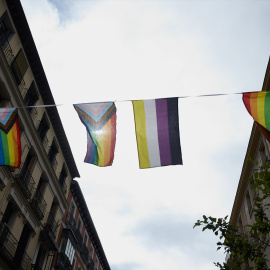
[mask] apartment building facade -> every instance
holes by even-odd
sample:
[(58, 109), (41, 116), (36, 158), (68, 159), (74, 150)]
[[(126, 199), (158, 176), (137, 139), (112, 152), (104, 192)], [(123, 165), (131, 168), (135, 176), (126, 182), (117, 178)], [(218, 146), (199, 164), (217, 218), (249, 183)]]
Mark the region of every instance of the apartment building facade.
[(19, 125), (21, 136), (21, 164), (19, 168), (15, 168), (8, 166), (0, 166), (0, 270), (21, 269), (25, 270), (36, 269), (53, 269), (53, 261), (59, 249), (58, 236), (64, 214), (69, 207), (68, 200), (72, 179), (80, 176), (77, 168), (58, 113), (56, 107), (45, 107), (55, 103), (27, 22), (21, 4), (19, 0), (0, 0), (0, 107), (19, 107)]
[[(255, 161), (257, 161), (259, 166), (263, 164), (270, 159), (270, 143), (266, 138), (261, 132), (256, 123), (254, 123), (252, 129), (250, 138), (246, 154), (244, 161), (236, 194), (232, 210), (230, 219), (230, 223), (234, 225), (239, 227), (245, 234), (247, 229), (245, 226), (253, 223), (255, 218), (253, 213), (254, 205), (254, 199), (256, 195), (254, 189), (251, 187), (249, 179), (252, 175), (256, 165), (249, 161), (250, 158)], [(262, 90), (266, 91), (270, 91), (270, 60), (269, 60), (263, 84)], [(270, 262), (270, 247), (266, 245), (265, 253), (269, 262)], [(270, 217), (270, 212), (266, 214)], [(230, 258), (228, 256), (227, 260)]]
[(59, 247), (59, 251), (55, 257), (54, 266), (56, 270), (72, 270), (76, 269), (87, 270), (111, 270), (102, 246), (86, 203), (83, 194), (77, 181), (73, 180), (68, 197), (68, 201), (69, 207), (66, 211), (63, 220), (57, 242)]

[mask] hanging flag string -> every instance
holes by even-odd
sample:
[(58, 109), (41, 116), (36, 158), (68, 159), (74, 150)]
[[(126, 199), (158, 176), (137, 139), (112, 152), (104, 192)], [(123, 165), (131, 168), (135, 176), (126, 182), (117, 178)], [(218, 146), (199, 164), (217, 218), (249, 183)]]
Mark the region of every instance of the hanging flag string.
[[(251, 92), (241, 92), (229, 93), (211, 94), (196, 95), (192, 96), (191, 95), (185, 96), (174, 96), (174, 98), (178, 98), (182, 99), (187, 98), (193, 98), (208, 97), (223, 96), (244, 94), (246, 93), (250, 93), (255, 92), (253, 91)], [(12, 107), (15, 108), (45, 108), (61, 106), (66, 105), (67, 104), (49, 104), (47, 105), (38, 105), (26, 106)], [(134, 100), (114, 100), (114, 102), (131, 102)], [(80, 104), (97, 103), (102, 103), (105, 101), (102, 101), (98, 102), (90, 102), (77, 103), (75, 104)], [(254, 91), (256, 92), (260, 92), (262, 91)], [(73, 104), (68, 104), (71, 105), (75, 105)], [(162, 98), (158, 98), (156, 99), (160, 99)], [(147, 100), (146, 98), (145, 100)]]

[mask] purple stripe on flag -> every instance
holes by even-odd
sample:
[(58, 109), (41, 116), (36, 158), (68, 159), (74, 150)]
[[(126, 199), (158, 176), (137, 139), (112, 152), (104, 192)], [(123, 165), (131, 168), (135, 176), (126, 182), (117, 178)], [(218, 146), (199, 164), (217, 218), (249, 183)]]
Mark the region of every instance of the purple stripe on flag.
[(170, 141), (169, 138), (168, 117), (167, 106), (167, 99), (157, 99), (156, 102), (157, 125), (158, 129), (158, 139), (160, 152), (160, 156), (161, 166), (171, 165)]

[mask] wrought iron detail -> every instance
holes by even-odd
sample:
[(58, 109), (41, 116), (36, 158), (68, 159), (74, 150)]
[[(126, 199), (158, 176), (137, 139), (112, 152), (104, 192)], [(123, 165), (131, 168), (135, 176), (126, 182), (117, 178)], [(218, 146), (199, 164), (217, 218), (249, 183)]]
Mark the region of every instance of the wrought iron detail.
[(81, 249), (81, 256), (85, 264), (87, 264), (89, 259), (89, 251), (84, 242)]
[(78, 248), (81, 252), (83, 243), (83, 238), (79, 229), (76, 229), (74, 235), (75, 233), (75, 236), (78, 242)]
[(46, 221), (45, 228), (49, 230), (53, 233), (54, 237), (55, 240), (56, 234), (56, 230), (57, 232), (58, 225), (51, 212), (50, 212), (48, 216), (47, 223)]
[(31, 270), (42, 270), (42, 269), (39, 265), (35, 264), (32, 264), (31, 266)]
[(62, 183), (62, 185), (60, 184), (63, 192), (64, 194), (65, 196), (67, 192), (67, 187), (66, 183)]
[(73, 219), (73, 214), (70, 212), (68, 212), (66, 222), (66, 224), (73, 232), (75, 235), (76, 227), (76, 222), (74, 218)]
[(15, 178), (17, 181), (17, 182), (21, 188), (27, 199), (30, 199), (32, 196), (34, 188), (35, 182), (30, 171), (28, 170), (21, 170), (19, 174), (15, 176)]
[(69, 260), (65, 254), (63, 253), (58, 253), (57, 262), (56, 261), (56, 266), (55, 266), (57, 270), (70, 270), (72, 269), (72, 265), (71, 265)]
[(36, 192), (36, 193), (32, 200), (31, 204), (33, 208), (33, 209), (41, 221), (44, 217), (45, 211), (46, 210), (47, 204), (42, 195), (41, 192)]
[(94, 270), (94, 262), (91, 256), (89, 256), (89, 260), (87, 264), (87, 270)]
[(6, 223), (1, 222), (0, 225), (0, 251), (1, 257), (3, 257), (14, 269), (31, 270), (31, 264), (32, 260), (31, 259), (26, 252), (23, 252), (23, 255), (20, 261), (17, 261), (15, 256), (18, 244), (18, 242), (11, 232), (9, 228)]

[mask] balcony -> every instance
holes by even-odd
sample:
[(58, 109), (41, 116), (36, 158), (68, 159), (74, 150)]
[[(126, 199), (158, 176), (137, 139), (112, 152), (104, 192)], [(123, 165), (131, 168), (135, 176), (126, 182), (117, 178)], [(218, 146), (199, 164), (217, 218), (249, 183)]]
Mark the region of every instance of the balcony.
[(61, 183), (63, 184), (60, 183), (61, 188), (64, 194), (65, 196), (67, 192), (67, 187), (66, 183)]
[[(25, 82), (22, 78), (21, 81), (19, 85), (18, 86), (20, 92), (23, 98), (25, 97), (28, 91), (28, 88), (27, 90)], [(21, 74), (20, 76), (22, 76)]]
[(32, 196), (34, 188), (35, 183), (34, 179), (33, 179), (30, 171), (28, 170), (21, 170), (20, 174), (16, 175), (15, 177), (18, 183), (21, 188), (27, 199), (30, 199)]
[(18, 244), (18, 242), (15, 237), (11, 233), (9, 228), (6, 223), (0, 223), (0, 252), (1, 256), (8, 264), (12, 269), (27, 270), (31, 270), (31, 264), (32, 260), (31, 259), (27, 254), (26, 252), (23, 252), (23, 255), (19, 257), (21, 259), (17, 260), (16, 256), (15, 256)]
[(73, 217), (72, 213), (70, 212), (68, 212), (66, 222), (66, 224), (73, 232), (75, 235), (76, 227), (76, 222), (74, 218)]
[(45, 243), (49, 250), (53, 252), (58, 251), (58, 246), (55, 240), (56, 236), (56, 232), (58, 227), (58, 225), (53, 216), (50, 212), (47, 219), (47, 221), (44, 226), (44, 228), (40, 233), (39, 240), (44, 243)]
[(10, 65), (13, 62), (14, 58), (15, 58), (12, 50), (8, 40), (8, 36), (6, 35), (2, 35), (1, 38), (1, 47), (6, 59), (8, 64)]
[(93, 260), (91, 256), (89, 256), (89, 261), (87, 265), (87, 270), (94, 270), (94, 264)]
[(46, 153), (48, 153), (49, 149), (49, 141), (47, 137), (48, 136), (43, 136), (45, 137), (41, 138), (42, 143)]
[(58, 225), (53, 216), (51, 213), (49, 213), (47, 221), (45, 225), (45, 229), (46, 228), (52, 232), (54, 236), (54, 240), (56, 236), (56, 230), (57, 232)]
[(72, 265), (70, 263), (69, 259), (67, 257), (64, 253), (58, 253), (57, 261), (56, 264), (55, 269), (60, 270), (70, 270), (72, 269)]
[(31, 266), (31, 270), (41, 270), (43, 269), (39, 266), (35, 264), (32, 264)]
[(58, 151), (58, 149), (57, 149), (55, 141), (53, 141), (51, 146), (50, 147), (48, 154), (48, 157), (51, 163), (54, 170), (56, 170), (56, 169), (58, 165), (58, 163), (56, 159)]
[(41, 193), (42, 192), (36, 192), (36, 193), (32, 200), (31, 204), (33, 209), (36, 213), (39, 219), (42, 220), (44, 217), (45, 211), (47, 206), (46, 202), (43, 197)]
[(54, 170), (55, 171), (58, 165), (58, 163), (56, 159), (56, 157), (52, 158), (54, 159), (50, 159), (50, 161)]
[(81, 251), (81, 256), (85, 264), (87, 264), (89, 257), (89, 251), (85, 244), (86, 243), (83, 243)]
[(78, 249), (81, 251), (83, 243), (83, 238), (79, 229), (76, 229), (75, 232), (75, 236), (78, 242)]
[(39, 240), (45, 244), (49, 250), (49, 251), (54, 252), (58, 251), (58, 246), (55, 240), (55, 234), (47, 227), (45, 227), (40, 233), (40, 235)]

